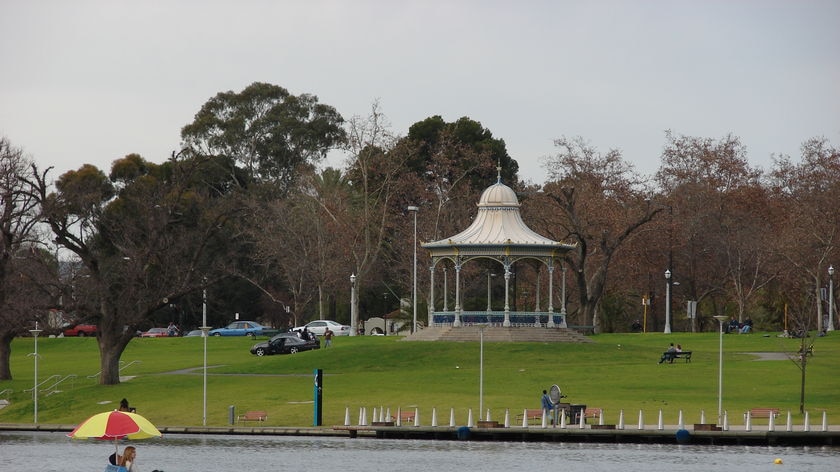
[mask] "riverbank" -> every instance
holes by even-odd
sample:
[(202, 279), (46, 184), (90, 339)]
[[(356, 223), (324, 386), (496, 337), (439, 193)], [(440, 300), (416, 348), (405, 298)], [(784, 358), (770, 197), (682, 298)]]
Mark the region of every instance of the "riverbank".
[[(165, 426), (157, 428), (164, 434), (195, 435), (220, 435), (241, 436), (250, 435), (273, 436), (335, 437), (354, 438), (362, 437), (385, 439), (476, 441), (535, 442), (610, 443), (778, 446), (840, 446), (840, 427), (832, 426), (816, 431), (807, 431), (802, 428), (786, 430), (747, 430), (742, 427), (731, 428), (726, 431), (718, 430), (712, 425), (686, 425), (685, 429), (680, 429), (675, 425), (664, 426), (660, 429), (643, 429), (633, 428), (615, 429), (615, 425), (586, 425), (582, 430), (579, 426), (567, 427), (454, 427), (371, 425), (367, 426), (285, 427), (231, 426), (225, 427), (175, 426)], [(0, 431), (36, 432), (54, 432), (69, 433), (76, 425), (32, 424), (0, 424)]]

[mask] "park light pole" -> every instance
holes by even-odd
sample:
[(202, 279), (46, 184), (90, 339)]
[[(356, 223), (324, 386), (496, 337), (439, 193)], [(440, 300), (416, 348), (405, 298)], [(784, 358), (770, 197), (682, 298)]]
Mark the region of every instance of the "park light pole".
[(666, 283), (666, 290), (665, 313), (665, 324), (664, 333), (669, 334), (672, 332), (671, 329), (670, 319), (671, 311), (670, 294), (671, 290), (671, 272), (668, 268), (665, 273)]
[(43, 330), (38, 329), (38, 323), (36, 320), (34, 329), (29, 330), (34, 338), (34, 385), (33, 389), (34, 407), (34, 423), (38, 424), (38, 336)]
[(207, 291), (205, 286), (202, 293), (203, 300), (202, 307), (202, 325), (200, 328), (202, 332), (203, 342), (203, 399), (202, 422), (203, 426), (206, 426), (207, 422), (207, 340), (209, 331), (211, 327), (207, 325)]
[(413, 268), (413, 278), (412, 276), (413, 283), (412, 294), (413, 316), (413, 321), (410, 333), (415, 334), (417, 327), (417, 250), (417, 214), (420, 208), (416, 206), (408, 206), (407, 210), (414, 213), (414, 225)]
[(833, 325), (834, 325), (833, 315), (834, 307), (833, 284), (833, 278), (834, 270), (833, 265), (830, 265), (828, 269), (829, 279), (829, 303), (828, 308), (829, 312), (828, 321), (827, 331), (833, 331), (834, 329)]
[(358, 321), (357, 317), (356, 300), (356, 275), (352, 273), (350, 277), (351, 289), (351, 319), (350, 321), (351, 327), (349, 335), (352, 336), (356, 336)]
[(718, 379), (719, 383), (718, 396), (718, 419), (717, 424), (721, 424), (722, 412), (723, 379), (722, 370), (723, 372), (723, 323), (726, 321), (727, 317), (723, 315), (717, 315), (713, 317), (719, 322), (719, 374)]
[(497, 275), (490, 272), (492, 271), (488, 269), (487, 272), (487, 310), (486, 308), (487, 313), (492, 313), (491, 299), (492, 295), (491, 288), (491, 277), (495, 277)]

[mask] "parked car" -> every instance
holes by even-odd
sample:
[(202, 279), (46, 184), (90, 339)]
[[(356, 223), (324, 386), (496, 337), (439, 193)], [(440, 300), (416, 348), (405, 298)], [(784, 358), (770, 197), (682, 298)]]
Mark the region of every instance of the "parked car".
[(199, 337), (203, 336), (203, 331), (199, 329), (195, 329), (197, 330), (192, 330), (188, 332), (183, 336), (185, 337)]
[(251, 353), (258, 356), (277, 354), (294, 354), (301, 351), (320, 349), (320, 343), (317, 339), (313, 340), (303, 340), (293, 333), (282, 333), (272, 337), (269, 341), (259, 343), (254, 345), (250, 350)]
[(263, 326), (253, 321), (236, 321), (223, 328), (219, 328), (209, 331), (209, 335), (216, 336), (249, 336), (253, 337), (260, 336), (269, 336), (277, 334), (277, 330)]
[(95, 335), (97, 331), (97, 326), (89, 324), (79, 324), (68, 327), (63, 330), (63, 334), (65, 337), (76, 336), (80, 337), (91, 336)]
[(139, 337), (169, 337), (168, 330), (165, 328), (152, 328), (147, 331), (141, 333)]
[(331, 320), (316, 320), (310, 322), (303, 326), (293, 328), (294, 331), (302, 331), (305, 327), (308, 331), (322, 337), (327, 327), (329, 327), (335, 336), (349, 336), (350, 332), (350, 326), (341, 324)]

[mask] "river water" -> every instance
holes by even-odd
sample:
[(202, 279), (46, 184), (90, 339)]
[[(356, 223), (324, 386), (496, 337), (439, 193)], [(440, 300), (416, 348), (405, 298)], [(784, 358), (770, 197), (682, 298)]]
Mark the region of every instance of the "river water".
[[(218, 471), (222, 472), (283, 470), (288, 472), (323, 471), (347, 472), (454, 471), (508, 472), (522, 470), (576, 472), (660, 472), (728, 471), (819, 472), (840, 470), (840, 447), (779, 447), (631, 444), (488, 442), (463, 441), (356, 439), (329, 437), (186, 435), (171, 434), (161, 438), (120, 444), (120, 451), (128, 443), (137, 447), (137, 463), (142, 472)], [(104, 470), (108, 455), (114, 451), (113, 443), (94, 440), (72, 440), (63, 433), (33, 432), (0, 432), (0, 472), (99, 472)]]

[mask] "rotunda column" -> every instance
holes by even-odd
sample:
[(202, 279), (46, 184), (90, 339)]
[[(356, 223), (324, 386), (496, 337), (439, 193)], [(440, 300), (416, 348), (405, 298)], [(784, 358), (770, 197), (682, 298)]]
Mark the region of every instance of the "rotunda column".
[(429, 268), (430, 272), (430, 285), (428, 305), (428, 314), (427, 327), (433, 326), (434, 300), (434, 282), (435, 264), (434, 260), (432, 264)]
[(549, 280), (548, 313), (548, 320), (547, 327), (552, 328), (556, 327), (554, 320), (553, 303), (553, 273), (554, 269), (553, 262), (552, 260), (548, 265)]
[(460, 257), (456, 259), (455, 266), (456, 273), (455, 282), (455, 316), (453, 324), (454, 327), (460, 327), (461, 325), (460, 314), (461, 316), (460, 281), (461, 262)]
[(509, 294), (509, 288), (511, 275), (509, 262), (505, 262), (505, 271), (504, 275), (505, 283), (505, 295), (504, 314), (504, 318), (503, 327), (510, 327), (510, 317)]

